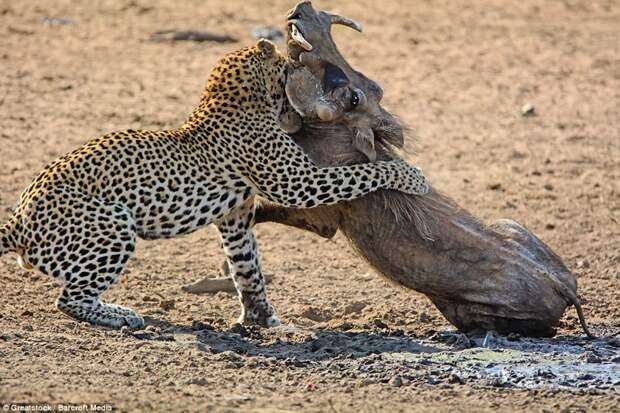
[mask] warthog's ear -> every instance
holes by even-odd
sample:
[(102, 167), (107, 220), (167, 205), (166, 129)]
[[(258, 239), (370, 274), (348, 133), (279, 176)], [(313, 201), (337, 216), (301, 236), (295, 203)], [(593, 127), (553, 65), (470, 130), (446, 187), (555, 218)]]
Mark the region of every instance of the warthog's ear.
[(375, 148), (375, 138), (372, 129), (368, 128), (353, 128), (353, 136), (352, 141), (355, 147), (367, 157), (371, 162), (375, 162), (377, 158), (377, 154)]
[(261, 38), (257, 43), (257, 45), (262, 55), (265, 59), (269, 59), (273, 57), (277, 54), (277, 49), (274, 43), (266, 39)]

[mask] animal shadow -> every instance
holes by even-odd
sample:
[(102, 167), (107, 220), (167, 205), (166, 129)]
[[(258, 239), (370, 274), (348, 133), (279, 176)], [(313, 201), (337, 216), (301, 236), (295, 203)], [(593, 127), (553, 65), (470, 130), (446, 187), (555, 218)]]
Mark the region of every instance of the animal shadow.
[[(430, 343), (398, 333), (386, 333), (341, 331), (328, 329), (310, 329), (288, 326), (269, 329), (242, 326), (237, 324), (227, 330), (220, 330), (199, 324), (189, 327), (151, 318), (146, 318), (147, 324), (159, 327), (164, 333), (174, 336), (195, 336), (195, 343), (201, 350), (214, 353), (232, 352), (246, 356), (260, 356), (279, 359), (295, 360), (299, 362), (321, 361), (336, 358), (361, 358), (372, 354), (393, 353), (434, 353), (446, 350)], [(150, 339), (159, 339), (155, 335)]]

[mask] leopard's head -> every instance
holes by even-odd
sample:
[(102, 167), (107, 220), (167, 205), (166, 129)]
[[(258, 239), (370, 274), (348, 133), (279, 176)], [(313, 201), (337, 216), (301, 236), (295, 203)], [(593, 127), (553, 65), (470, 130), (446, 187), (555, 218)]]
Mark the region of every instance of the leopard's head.
[(262, 38), (254, 46), (241, 49), (226, 56), (222, 59), (212, 72), (207, 85), (207, 92), (211, 99), (215, 99), (223, 106), (229, 106), (242, 107), (244, 111), (269, 112), (279, 121), (284, 130), (290, 133), (296, 132), (301, 126), (301, 119), (292, 106), (288, 102), (285, 90), (288, 68), (288, 62), (287, 57), (279, 52), (275, 44)]
[(301, 127), (301, 117), (289, 102), (287, 98), (285, 89), (287, 77), (290, 68), (286, 56), (280, 53), (275, 44), (268, 40), (264, 39), (260, 39), (255, 47), (258, 49), (262, 62), (263, 74), (271, 105), (273, 107), (283, 129), (288, 133), (296, 133)]

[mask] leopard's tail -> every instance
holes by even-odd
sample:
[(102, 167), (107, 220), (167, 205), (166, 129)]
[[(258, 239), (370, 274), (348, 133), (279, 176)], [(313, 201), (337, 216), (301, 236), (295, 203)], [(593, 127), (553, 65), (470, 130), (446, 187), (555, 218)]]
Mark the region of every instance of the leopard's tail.
[(12, 236), (12, 232), (11, 228), (8, 224), (0, 225), (0, 256), (1, 256), (7, 253), (15, 250), (14, 237)]

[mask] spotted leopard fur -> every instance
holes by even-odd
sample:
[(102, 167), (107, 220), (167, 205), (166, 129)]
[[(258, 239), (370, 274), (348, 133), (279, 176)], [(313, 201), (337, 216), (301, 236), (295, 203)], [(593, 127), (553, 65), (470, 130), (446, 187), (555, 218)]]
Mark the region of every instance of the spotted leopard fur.
[(344, 167), (318, 168), (280, 127), (279, 119), (290, 110), (284, 91), (287, 67), (286, 60), (269, 41), (260, 41), (256, 46), (242, 49), (223, 58), (211, 74), (199, 105), (183, 126), (176, 130), (156, 131), (131, 130), (114, 132), (89, 142), (47, 166), (23, 192), (16, 208), (6, 224), (0, 227), (0, 255), (13, 250), (23, 268), (34, 268), (62, 282), (64, 286), (56, 304), (59, 309), (73, 318), (111, 327), (143, 327), (144, 319), (131, 309), (101, 302), (101, 295), (113, 285), (133, 254), (137, 238), (150, 239), (173, 237), (189, 233), (210, 223), (216, 223), (242, 305), (241, 322), (272, 326), (279, 322), (268, 300), (252, 228), (254, 216), (254, 196), (259, 195), (284, 206), (307, 208), (355, 198), (381, 188), (392, 188), (415, 194), (427, 193), (428, 187), (419, 169), (402, 162), (382, 162)]

